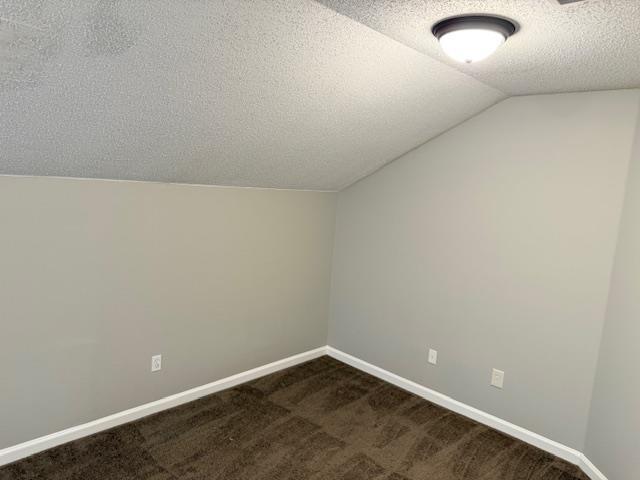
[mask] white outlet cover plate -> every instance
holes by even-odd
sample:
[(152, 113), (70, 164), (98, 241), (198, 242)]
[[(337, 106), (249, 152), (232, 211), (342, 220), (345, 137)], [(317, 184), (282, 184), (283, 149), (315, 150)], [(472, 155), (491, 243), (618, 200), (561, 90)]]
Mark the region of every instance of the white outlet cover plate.
[(428, 358), (428, 362), (431, 364), (436, 365), (437, 363), (437, 357), (438, 353), (437, 351), (433, 349), (429, 349)]
[(160, 355), (153, 355), (151, 361), (151, 371), (154, 372), (161, 370), (162, 366), (162, 356)]
[(491, 381), (491, 385), (498, 388), (503, 388), (505, 372), (494, 368), (492, 371)]

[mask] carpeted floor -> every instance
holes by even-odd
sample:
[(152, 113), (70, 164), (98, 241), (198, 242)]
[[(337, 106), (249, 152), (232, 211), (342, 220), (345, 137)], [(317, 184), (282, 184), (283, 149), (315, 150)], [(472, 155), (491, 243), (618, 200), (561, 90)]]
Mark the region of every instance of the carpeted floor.
[(0, 479), (67, 479), (162, 480), (171, 479), (226, 480), (303, 480), (589, 480), (577, 468), (533, 447), (453, 413), (328, 357), (318, 359), (149, 417), (44, 452), (0, 469)]

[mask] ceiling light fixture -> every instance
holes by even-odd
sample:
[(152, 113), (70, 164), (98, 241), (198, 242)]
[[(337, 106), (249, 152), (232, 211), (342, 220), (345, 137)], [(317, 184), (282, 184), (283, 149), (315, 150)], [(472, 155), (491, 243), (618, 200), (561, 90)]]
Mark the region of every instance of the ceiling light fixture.
[(461, 16), (448, 18), (440, 21), (432, 27), (432, 32), (439, 41), (442, 49), (450, 57), (459, 62), (468, 63), (480, 61), (488, 57), (516, 31), (516, 25), (511, 21), (500, 17), (479, 15)]

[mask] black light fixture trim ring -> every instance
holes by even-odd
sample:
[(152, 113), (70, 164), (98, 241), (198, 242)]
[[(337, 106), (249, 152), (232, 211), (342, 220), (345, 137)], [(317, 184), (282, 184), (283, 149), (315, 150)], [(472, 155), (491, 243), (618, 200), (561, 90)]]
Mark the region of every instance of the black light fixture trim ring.
[(507, 19), (495, 16), (485, 15), (464, 15), (447, 18), (442, 20), (433, 25), (432, 29), (432, 33), (439, 39), (447, 33), (454, 31), (469, 29), (490, 29), (503, 34), (507, 38), (514, 34), (517, 28), (515, 23)]

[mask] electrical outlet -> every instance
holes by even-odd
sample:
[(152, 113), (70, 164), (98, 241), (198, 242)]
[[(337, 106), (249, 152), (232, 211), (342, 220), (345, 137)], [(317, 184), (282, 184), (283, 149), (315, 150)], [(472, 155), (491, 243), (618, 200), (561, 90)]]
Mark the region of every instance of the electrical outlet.
[(428, 362), (431, 364), (436, 365), (437, 363), (437, 357), (438, 353), (437, 351), (433, 349), (429, 349), (428, 356)]
[(154, 372), (161, 370), (162, 366), (162, 356), (160, 355), (153, 355), (151, 359), (151, 371)]
[(505, 372), (494, 368), (492, 371), (491, 381), (491, 385), (497, 388), (503, 389)]

